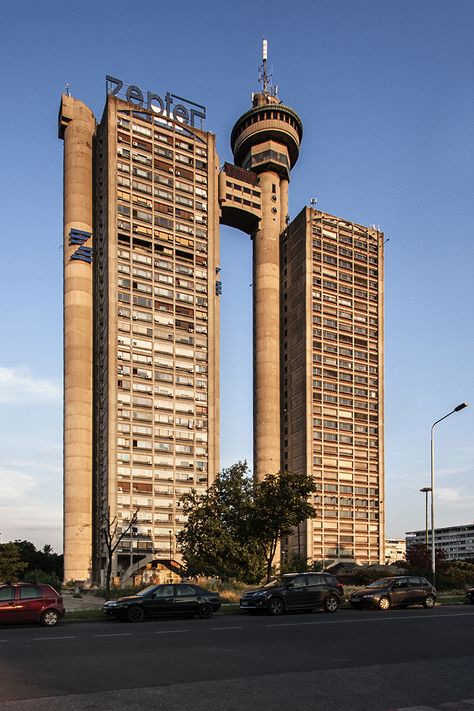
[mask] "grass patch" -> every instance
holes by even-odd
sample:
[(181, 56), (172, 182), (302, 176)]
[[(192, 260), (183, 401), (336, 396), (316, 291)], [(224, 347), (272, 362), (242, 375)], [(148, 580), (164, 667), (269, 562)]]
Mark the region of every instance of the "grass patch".
[(100, 619), (105, 620), (106, 616), (103, 614), (101, 609), (86, 609), (82, 610), (76, 610), (66, 611), (65, 615), (63, 619), (68, 620), (83, 620)]

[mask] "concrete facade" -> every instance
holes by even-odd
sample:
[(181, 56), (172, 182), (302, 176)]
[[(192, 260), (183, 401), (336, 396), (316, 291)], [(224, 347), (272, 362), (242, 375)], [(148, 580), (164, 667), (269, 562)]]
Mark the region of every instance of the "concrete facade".
[[(120, 534), (138, 511), (138, 520), (116, 550), (112, 574), (122, 575), (132, 564), (153, 553), (161, 559), (176, 558), (175, 536), (184, 523), (179, 500), (192, 487), (202, 492), (214, 481), (219, 464), (219, 319), (218, 162), (213, 135), (158, 116), (110, 95), (99, 125), (84, 105), (65, 95), (62, 100), (62, 124), (69, 121), (61, 135), (65, 142), (65, 236), (69, 240), (70, 224), (89, 232), (87, 262), (71, 258), (71, 250), (65, 255), (65, 451), (64, 474), (65, 508), (65, 579), (100, 580), (106, 557), (99, 530), (107, 516)], [(76, 162), (69, 168), (71, 145), (87, 168)], [(71, 371), (78, 378), (80, 387), (71, 392)], [(83, 540), (83, 556), (77, 544), (78, 529)], [(69, 216), (71, 203), (82, 218)], [(83, 112), (89, 121), (85, 138)], [(77, 415), (83, 413), (86, 433)], [(72, 283), (70, 273), (83, 280)], [(74, 444), (83, 457), (78, 462)]]
[(93, 284), (92, 265), (87, 256), (92, 246), (93, 218), (93, 141), (96, 127), (93, 114), (83, 103), (63, 95), (59, 115), (59, 135), (64, 141), (64, 374), (64, 432), (63, 453), (64, 475), (64, 549), (65, 579), (90, 579), (92, 564), (92, 480), (93, 398)]
[(303, 130), (299, 117), (271, 94), (259, 93), (253, 96), (253, 107), (238, 120), (232, 131), (231, 142), (235, 163), (257, 174), (261, 193), (261, 217), (255, 230), (251, 235), (253, 242), (253, 292), (254, 420), (254, 475), (259, 479), (281, 470), (280, 353), (280, 237), (288, 218), (288, 184), (290, 171), (297, 159)]
[(285, 470), (313, 475), (317, 489), (311, 500), (317, 511), (315, 518), (304, 523), (282, 545), (282, 551), (315, 560), (355, 560), (361, 563), (384, 563), (384, 501), (383, 272), (383, 233), (310, 208), (304, 208), (282, 235), (282, 465)]

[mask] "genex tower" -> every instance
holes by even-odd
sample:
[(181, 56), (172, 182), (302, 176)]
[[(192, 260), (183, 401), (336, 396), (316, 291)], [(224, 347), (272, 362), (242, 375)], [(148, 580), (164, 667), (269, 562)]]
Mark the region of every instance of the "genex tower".
[[(244, 169), (240, 175), (245, 179), (255, 179), (261, 191), (261, 211), (256, 214), (254, 205), (241, 203), (229, 221), (230, 209), (225, 207), (227, 201), (222, 189), (220, 193), (223, 217), (221, 221), (251, 232), (253, 243), (253, 322), (254, 344), (254, 473), (259, 479), (281, 470), (281, 450), (280, 305), (281, 299), (280, 276), (280, 239), (289, 221), (288, 210), (288, 188), (290, 171), (297, 161), (303, 130), (302, 123), (297, 114), (278, 99), (267, 71), (267, 41), (263, 40), (263, 62), (260, 72), (261, 92), (253, 95), (252, 108), (240, 117), (232, 130), (231, 143), (235, 165)], [(253, 213), (256, 219), (249, 222), (247, 212)], [(223, 169), (232, 177), (231, 165)]]
[(114, 553), (113, 572), (124, 583), (148, 565), (163, 582), (180, 558), (174, 538), (186, 522), (180, 499), (192, 489), (204, 494), (220, 471), (220, 301), (225, 275), (221, 276), (219, 224), (240, 228), (253, 241), (254, 473), (259, 480), (282, 469), (315, 477), (314, 516), (280, 544), (282, 553), (298, 554), (314, 560), (383, 561), (383, 233), (307, 206), (290, 222), (288, 214), (289, 175), (298, 158), (303, 131), (300, 117), (278, 99), (267, 70), (267, 44), (264, 40), (259, 93), (253, 94), (252, 107), (239, 118), (230, 134), (234, 161), (220, 168), (215, 135), (205, 129), (206, 107), (170, 92), (155, 93), (110, 76), (106, 77), (106, 101), (100, 122), (83, 102), (66, 92), (61, 99), (58, 136), (64, 141), (64, 540), (65, 580), (101, 580), (108, 555), (102, 535), (104, 522), (111, 521), (122, 538)]

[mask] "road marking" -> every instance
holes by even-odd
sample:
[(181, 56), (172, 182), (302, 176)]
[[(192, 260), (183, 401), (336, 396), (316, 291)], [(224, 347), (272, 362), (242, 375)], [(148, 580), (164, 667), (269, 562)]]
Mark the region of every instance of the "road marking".
[(163, 634), (176, 633), (189, 632), (188, 628), (183, 630), (179, 629), (177, 630), (172, 630), (156, 631), (155, 634)]
[(243, 627), (241, 626), (229, 626), (227, 627), (222, 627), (212, 628), (210, 629), (214, 631), (223, 630), (228, 630), (239, 629), (243, 629)]
[(77, 637), (73, 636), (61, 636), (57, 637), (50, 637), (34, 638), (34, 641), (44, 641), (55, 640), (70, 639), (74, 639)]
[(338, 620), (322, 620), (309, 622), (289, 623), (279, 623), (267, 624), (266, 627), (282, 627), (291, 626), (314, 625), (325, 624), (358, 623), (388, 621), (409, 620), (407, 619), (422, 620), (424, 621), (435, 618), (447, 618), (463, 616), (474, 616), (474, 613), (464, 613), (438, 614), (423, 616), (417, 616), (413, 615), (407, 616), (385, 617), (382, 612), (381, 617), (373, 618), (365, 618), (346, 620), (342, 619)]
[(465, 709), (465, 705), (474, 705), (474, 699), (469, 699), (457, 702), (443, 703), (437, 706), (436, 708), (431, 706), (430, 707), (426, 706), (402, 707), (392, 710), (394, 711), (439, 711), (442, 709), (450, 709), (450, 711), (453, 711)]
[(109, 634), (97, 634), (93, 636), (97, 638), (100, 637), (117, 637), (126, 636), (130, 636), (134, 633), (113, 633)]

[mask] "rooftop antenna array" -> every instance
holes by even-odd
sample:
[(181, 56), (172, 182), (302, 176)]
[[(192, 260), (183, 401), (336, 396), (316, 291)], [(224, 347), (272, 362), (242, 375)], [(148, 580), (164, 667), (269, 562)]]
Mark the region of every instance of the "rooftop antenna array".
[(273, 84), (272, 79), (272, 74), (268, 74), (267, 68), (268, 50), (268, 41), (263, 38), (262, 47), (262, 63), (260, 67), (259, 66), (258, 80), (262, 87), (262, 93), (267, 96), (276, 96), (278, 91), (278, 86)]

